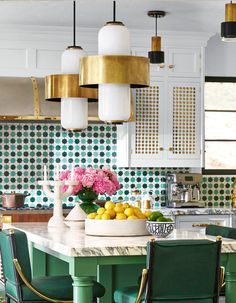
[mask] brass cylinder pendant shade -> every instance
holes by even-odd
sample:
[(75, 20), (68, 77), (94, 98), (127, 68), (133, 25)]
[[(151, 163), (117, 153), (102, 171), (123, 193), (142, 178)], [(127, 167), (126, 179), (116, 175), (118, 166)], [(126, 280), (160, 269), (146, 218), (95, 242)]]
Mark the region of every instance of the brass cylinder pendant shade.
[(163, 11), (148, 11), (148, 16), (150, 17), (154, 17), (155, 19), (155, 36), (152, 37), (151, 46), (151, 51), (148, 52), (148, 56), (150, 60), (150, 63), (155, 64), (159, 64), (164, 63), (164, 53), (165, 52), (161, 51), (161, 37), (159, 36), (157, 36), (157, 18), (159, 18), (164, 17), (166, 13)]
[(91, 100), (96, 101), (98, 98), (98, 91), (97, 89), (85, 88), (80, 87), (79, 84), (80, 75), (78, 74), (56, 74), (54, 75), (49, 75), (45, 77), (45, 99), (48, 101), (60, 102), (62, 97), (63, 98), (87, 98)]
[(148, 58), (144, 57), (135, 56), (119, 55), (100, 55), (96, 56), (90, 56), (81, 58), (80, 65), (80, 87), (87, 87), (96, 88), (100, 84), (106, 84), (110, 83), (115, 84), (129, 84), (132, 88), (136, 88), (145, 87), (149, 86), (150, 81), (149, 72), (149, 62)]
[(148, 56), (150, 60), (150, 63), (155, 64), (159, 64), (164, 63), (164, 53), (165, 52), (161, 51), (161, 37), (159, 36), (153, 36), (152, 39), (152, 45), (151, 50), (152, 51), (148, 52)]
[(223, 41), (236, 41), (236, 4), (231, 2), (232, 3), (229, 3), (225, 4), (225, 22), (222, 22), (221, 25), (221, 36)]

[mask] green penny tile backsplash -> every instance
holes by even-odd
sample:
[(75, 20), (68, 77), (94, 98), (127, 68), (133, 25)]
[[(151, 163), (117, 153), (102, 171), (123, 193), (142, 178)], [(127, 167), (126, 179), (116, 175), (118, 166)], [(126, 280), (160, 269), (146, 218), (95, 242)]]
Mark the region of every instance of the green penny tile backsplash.
[[(91, 125), (86, 130), (79, 133), (66, 132), (61, 129), (60, 125), (56, 124), (10, 123), (1, 123), (0, 128), (0, 192), (27, 192), (31, 194), (26, 199), (25, 205), (32, 207), (52, 205), (52, 201), (48, 199), (41, 189), (37, 184), (37, 180), (43, 179), (43, 166), (46, 164), (49, 172), (49, 177), (52, 178), (55, 164), (60, 164), (63, 170), (78, 165), (84, 167), (92, 166), (96, 168), (104, 166), (112, 168), (117, 174), (122, 187), (111, 199), (118, 200), (118, 199), (129, 200), (132, 189), (137, 188), (144, 192), (152, 192), (155, 196), (155, 207), (165, 206), (165, 177), (167, 172), (188, 172), (188, 168), (120, 168), (116, 166), (117, 135), (115, 126), (99, 125)], [(206, 202), (208, 207), (229, 207), (232, 185), (234, 178), (222, 176), (204, 176), (204, 181), (202, 185), (202, 199)], [(75, 197), (69, 197), (64, 203), (68, 205), (73, 205)], [(109, 197), (101, 196), (100, 198), (110, 199)]]

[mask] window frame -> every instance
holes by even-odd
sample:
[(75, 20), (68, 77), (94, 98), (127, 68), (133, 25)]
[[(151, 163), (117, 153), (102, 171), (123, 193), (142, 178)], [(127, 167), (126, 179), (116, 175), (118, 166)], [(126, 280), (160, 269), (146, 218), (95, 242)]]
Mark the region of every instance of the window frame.
[[(203, 167), (202, 170), (202, 174), (207, 175), (235, 175), (236, 173), (236, 169), (205, 169), (205, 167)], [(236, 110), (205, 110), (205, 102), (204, 105), (204, 150), (204, 166), (205, 164), (205, 143), (206, 141), (211, 142), (209, 141), (220, 142), (236, 142), (236, 138), (235, 140), (210, 140), (205, 140), (205, 112), (236, 112)], [(218, 76), (214, 77), (210, 76), (206, 76), (205, 78), (205, 82), (224, 82), (236, 83), (236, 77), (226, 77)]]

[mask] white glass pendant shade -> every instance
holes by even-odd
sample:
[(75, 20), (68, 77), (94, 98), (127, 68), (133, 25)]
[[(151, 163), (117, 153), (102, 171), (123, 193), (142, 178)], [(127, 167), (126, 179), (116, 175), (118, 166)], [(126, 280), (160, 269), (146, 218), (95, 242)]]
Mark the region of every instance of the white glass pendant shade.
[[(105, 84), (99, 85), (99, 100), (98, 107), (99, 119), (103, 121), (111, 122), (122, 121), (127, 121), (130, 117), (131, 113), (130, 104), (130, 84), (117, 84)], [(130, 55), (130, 35), (128, 30), (125, 26), (116, 24), (108, 24), (101, 28), (98, 35), (98, 51), (99, 55)]]
[(88, 103), (86, 98), (67, 98), (65, 99), (61, 99), (61, 124), (63, 128), (71, 130), (77, 130), (87, 128), (88, 124)]
[[(87, 128), (88, 124), (88, 100), (85, 98), (61, 98), (61, 124), (64, 129), (73, 130), (79, 130)], [(84, 50), (77, 47), (70, 47), (63, 52), (61, 59), (61, 70), (63, 74), (79, 74), (80, 70), (80, 58), (87, 55)]]
[(103, 121), (111, 122), (120, 121), (127, 121), (130, 117), (130, 85), (107, 84), (99, 85), (99, 118)]
[(98, 36), (98, 54), (101, 55), (129, 55), (130, 53), (130, 34), (128, 30), (125, 26), (113, 24), (108, 24), (106, 25), (100, 29)]
[(61, 72), (65, 74), (79, 74), (80, 70), (80, 58), (86, 56), (86, 52), (83, 49), (70, 47), (71, 48), (66, 49), (62, 54), (61, 61)]

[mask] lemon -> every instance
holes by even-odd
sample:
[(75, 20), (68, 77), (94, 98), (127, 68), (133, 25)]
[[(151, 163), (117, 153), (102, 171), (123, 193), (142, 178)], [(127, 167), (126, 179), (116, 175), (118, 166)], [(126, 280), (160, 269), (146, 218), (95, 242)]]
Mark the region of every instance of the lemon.
[(138, 219), (146, 219), (146, 216), (142, 213), (138, 213), (140, 214), (137, 214)]
[(102, 207), (98, 209), (97, 212), (98, 215), (102, 215), (105, 211), (105, 208)]
[(124, 213), (124, 209), (121, 203), (120, 205), (116, 205), (114, 209), (115, 212), (118, 213)]
[(123, 213), (117, 213), (116, 217), (115, 218), (115, 219), (120, 220), (126, 220), (127, 218), (125, 214)]
[(105, 204), (105, 206), (104, 206), (106, 210), (111, 209), (113, 209), (115, 207), (115, 203), (111, 201), (107, 201)]
[(147, 219), (151, 214), (153, 212), (149, 211), (145, 211), (144, 214)]
[(96, 215), (95, 219), (97, 220), (101, 220), (102, 219), (102, 215)]
[(103, 213), (101, 219), (104, 220), (109, 220), (110, 219), (110, 215), (108, 213), (104, 213), (104, 215)]
[(129, 203), (124, 203), (123, 206), (125, 209), (130, 207)]
[(94, 212), (87, 215), (88, 220), (89, 219), (95, 219), (95, 218), (97, 215), (98, 214)]
[(124, 214), (129, 217), (130, 216), (134, 215), (134, 209), (130, 207), (129, 207), (125, 209)]
[(138, 219), (138, 217), (134, 215), (129, 216), (127, 219), (130, 220)]
[(120, 202), (115, 204), (117, 206), (122, 206), (124, 205)]
[(115, 213), (114, 209), (110, 209), (106, 210), (104, 214), (109, 214), (111, 219), (114, 219), (116, 215), (116, 211)]
[(140, 214), (142, 214), (141, 210), (139, 208), (135, 207), (134, 210), (134, 215), (137, 216)]

